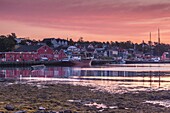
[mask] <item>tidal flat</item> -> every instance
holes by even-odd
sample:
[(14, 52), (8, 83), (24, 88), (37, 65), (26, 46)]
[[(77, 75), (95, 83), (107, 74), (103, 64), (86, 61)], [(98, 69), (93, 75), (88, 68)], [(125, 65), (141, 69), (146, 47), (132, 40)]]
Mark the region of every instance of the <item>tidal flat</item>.
[(111, 93), (104, 91), (94, 90), (94, 87), (75, 85), (60, 83), (43, 82), (29, 82), (8, 81), (0, 82), (0, 113), (99, 113), (97, 112), (106, 113), (170, 113), (170, 90), (148, 91), (131, 92), (119, 93)]

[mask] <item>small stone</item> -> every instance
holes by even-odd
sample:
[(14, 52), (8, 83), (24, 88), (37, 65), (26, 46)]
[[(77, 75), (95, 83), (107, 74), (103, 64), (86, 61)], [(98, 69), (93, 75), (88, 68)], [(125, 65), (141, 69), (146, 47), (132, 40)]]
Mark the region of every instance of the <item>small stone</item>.
[(72, 111), (70, 110), (66, 110), (62, 111), (57, 112), (59, 113), (72, 113)]
[(45, 111), (40, 110), (37, 111), (33, 113), (50, 113)]
[(40, 105), (39, 110), (45, 110), (45, 108), (41, 106)]
[(117, 107), (120, 109), (125, 109), (125, 107), (121, 106)]
[(53, 111), (48, 112), (51, 113), (57, 113), (59, 112)]
[(65, 113), (63, 111), (59, 111), (58, 113)]
[(7, 104), (4, 108), (9, 111), (13, 111), (15, 108), (13, 105), (9, 104)]
[(35, 111), (37, 112), (33, 112), (36, 113), (42, 113), (39, 111)]
[(17, 111), (14, 113), (26, 113), (26, 111)]
[(70, 110), (65, 110), (64, 113), (72, 113), (72, 111)]

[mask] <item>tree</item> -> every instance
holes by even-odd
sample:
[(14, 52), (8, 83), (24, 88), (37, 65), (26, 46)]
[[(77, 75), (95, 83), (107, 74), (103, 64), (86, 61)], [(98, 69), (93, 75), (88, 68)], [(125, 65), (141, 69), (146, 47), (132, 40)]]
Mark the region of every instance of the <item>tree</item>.
[(11, 33), (11, 35), (13, 38), (17, 38), (16, 34), (15, 33)]
[(74, 40), (73, 42), (72, 37), (69, 41), (69, 45), (72, 46), (74, 45)]
[(84, 42), (83, 39), (83, 37), (80, 37), (78, 41), (79, 42)]
[(0, 50), (1, 52), (5, 52), (12, 51), (14, 48), (16, 44), (15, 37), (17, 36), (13, 34), (10, 35), (6, 35), (8, 36), (1, 35), (0, 38)]

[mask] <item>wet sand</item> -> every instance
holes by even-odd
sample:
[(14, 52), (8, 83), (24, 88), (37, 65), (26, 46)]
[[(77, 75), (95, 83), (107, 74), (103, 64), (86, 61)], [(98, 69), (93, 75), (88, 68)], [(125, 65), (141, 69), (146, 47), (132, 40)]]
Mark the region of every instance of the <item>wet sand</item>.
[[(106, 91), (102, 90), (97, 90), (92, 86), (83, 86), (79, 85), (67, 84), (60, 82), (52, 82), (48, 81), (30, 82), (7, 81), (5, 82), (0, 82), (0, 111), (3, 112), (14, 113), (12, 112), (20, 111), (30, 113), (52, 113), (57, 112), (64, 113), (69, 113), (73, 112), (77, 113), (94, 113), (98, 112), (107, 113), (161, 113), (169, 113), (170, 111), (169, 105), (170, 105), (170, 90), (159, 90), (155, 91), (151, 90), (134, 92), (114, 93), (110, 93)], [(14, 109), (7, 109), (7, 107), (11, 107)]]

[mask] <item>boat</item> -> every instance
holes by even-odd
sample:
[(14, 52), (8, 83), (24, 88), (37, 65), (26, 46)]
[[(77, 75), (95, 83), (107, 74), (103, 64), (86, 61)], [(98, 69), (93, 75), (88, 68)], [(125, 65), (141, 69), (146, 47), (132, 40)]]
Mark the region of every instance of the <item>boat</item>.
[(31, 69), (34, 70), (38, 70), (45, 69), (46, 66), (42, 64), (43, 65), (35, 65), (31, 66)]
[(92, 59), (83, 59), (81, 60), (74, 60), (71, 62), (75, 65), (73, 66), (80, 67), (90, 67), (91, 65)]
[(114, 64), (118, 63), (114, 60), (104, 60), (98, 59), (94, 59), (91, 61), (91, 65), (103, 65)]

